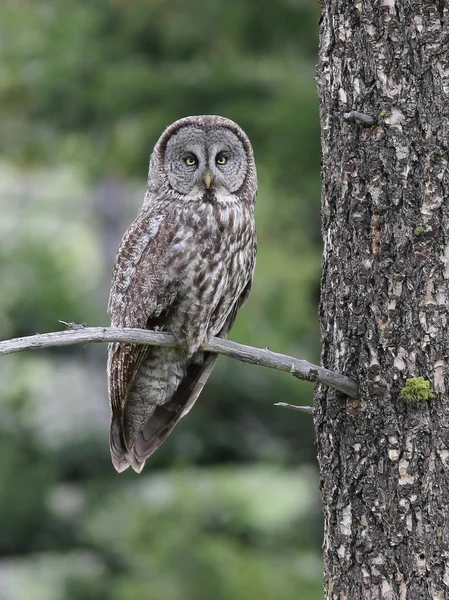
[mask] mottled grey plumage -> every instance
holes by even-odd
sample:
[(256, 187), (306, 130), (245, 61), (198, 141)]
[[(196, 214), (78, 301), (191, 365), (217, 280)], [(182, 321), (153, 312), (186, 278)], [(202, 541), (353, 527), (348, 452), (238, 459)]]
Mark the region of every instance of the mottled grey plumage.
[(158, 448), (180, 419), (191, 408), (202, 389), (216, 361), (216, 356), (201, 351), (201, 346), (214, 336), (226, 336), (232, 326), (237, 311), (249, 295), (256, 257), (256, 237), (254, 219), (254, 204), (257, 191), (256, 169), (251, 144), (242, 129), (232, 121), (219, 116), (193, 116), (177, 121), (167, 128), (158, 141), (151, 155), (147, 188), (142, 209), (123, 237), (115, 263), (109, 306), (113, 326), (161, 329), (173, 333), (182, 348), (163, 348), (114, 343), (109, 346), (108, 369), (109, 393), (112, 413), (110, 436), (111, 455), (114, 466), (120, 472), (130, 466), (139, 473), (147, 458)]

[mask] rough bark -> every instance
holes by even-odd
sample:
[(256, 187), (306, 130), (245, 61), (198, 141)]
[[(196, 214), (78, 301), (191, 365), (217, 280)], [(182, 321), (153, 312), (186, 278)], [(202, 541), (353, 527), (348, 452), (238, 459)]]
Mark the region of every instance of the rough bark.
[[(324, 253), (320, 316), (323, 342), (323, 367), (349, 375), (359, 381), (361, 393), (358, 403), (320, 385), (317, 389), (315, 421), (325, 520), (324, 554), (326, 599), (449, 599), (449, 385), (447, 369), (449, 333), (449, 21), (446, 3), (438, 0), (385, 0), (381, 1), (323, 0), (320, 36), (320, 52), (317, 78), (321, 115), (323, 166), (322, 206)], [(412, 403), (400, 397), (407, 379), (421, 376), (428, 380), (436, 397)], [(368, 121), (356, 117), (367, 114)]]

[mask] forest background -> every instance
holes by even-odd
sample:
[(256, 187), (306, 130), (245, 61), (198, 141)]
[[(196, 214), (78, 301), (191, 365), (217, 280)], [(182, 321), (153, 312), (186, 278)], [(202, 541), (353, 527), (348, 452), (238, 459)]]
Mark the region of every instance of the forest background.
[[(314, 77), (316, 59), (319, 6), (315, 0), (201, 0), (191, 3), (174, 0), (39, 0), (10, 0), (0, 4), (0, 339), (60, 329), (59, 319), (95, 325), (109, 325), (106, 309), (113, 262), (121, 237), (142, 203), (150, 151), (163, 129), (177, 118), (191, 114), (220, 114), (236, 120), (252, 139), (258, 167), (259, 193), (256, 208), (259, 250), (253, 293), (238, 318), (229, 339), (319, 362), (318, 303), (321, 249), (318, 109)], [(272, 406), (276, 401), (311, 404), (313, 387), (283, 374), (222, 358), (194, 410), (148, 463), (142, 475), (115, 473), (110, 462), (107, 439), (109, 414), (105, 372), (106, 345), (88, 345), (13, 355), (0, 359), (0, 600), (210, 600), (317, 600), (322, 598), (321, 513), (311, 417)]]

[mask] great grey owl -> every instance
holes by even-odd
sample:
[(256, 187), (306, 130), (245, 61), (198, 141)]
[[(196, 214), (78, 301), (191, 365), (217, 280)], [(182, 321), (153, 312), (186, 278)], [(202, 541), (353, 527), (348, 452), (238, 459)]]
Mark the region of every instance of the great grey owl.
[(119, 473), (130, 466), (137, 472), (141, 471), (147, 458), (160, 446), (181, 418), (190, 410), (208, 379), (217, 357), (202, 350), (202, 346), (214, 336), (225, 337), (233, 325), (237, 311), (249, 296), (256, 257), (256, 237), (254, 215), (257, 180), (253, 151), (248, 137), (236, 123), (222, 116), (188, 116), (175, 122), (164, 131), (154, 148), (150, 161), (147, 187), (142, 208), (122, 239), (115, 263), (108, 310), (114, 327), (131, 327), (170, 332), (176, 337), (178, 348), (166, 348), (120, 343), (110, 343), (108, 357), (108, 378), (111, 409), (110, 446), (112, 462)]

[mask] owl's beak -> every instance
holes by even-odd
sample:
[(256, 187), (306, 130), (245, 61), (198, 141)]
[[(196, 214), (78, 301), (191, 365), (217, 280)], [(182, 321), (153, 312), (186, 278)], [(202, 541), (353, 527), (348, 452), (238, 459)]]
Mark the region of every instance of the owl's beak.
[(205, 175), (204, 173), (204, 181), (208, 190), (210, 187), (214, 179), (214, 175), (209, 171), (206, 171)]

